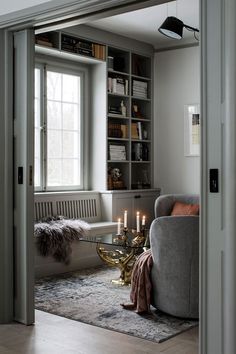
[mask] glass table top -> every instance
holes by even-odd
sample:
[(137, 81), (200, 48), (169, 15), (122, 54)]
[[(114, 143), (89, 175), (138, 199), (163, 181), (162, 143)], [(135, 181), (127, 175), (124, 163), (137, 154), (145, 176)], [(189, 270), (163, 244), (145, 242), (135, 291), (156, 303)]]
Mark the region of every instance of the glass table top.
[(145, 241), (145, 239), (143, 235), (139, 235), (131, 233), (128, 233), (126, 238), (124, 235), (119, 235), (110, 233), (105, 235), (100, 236), (96, 236), (90, 237), (91, 236), (80, 238), (79, 241), (88, 242), (101, 245), (107, 245), (120, 247), (124, 248), (128, 248), (143, 249)]

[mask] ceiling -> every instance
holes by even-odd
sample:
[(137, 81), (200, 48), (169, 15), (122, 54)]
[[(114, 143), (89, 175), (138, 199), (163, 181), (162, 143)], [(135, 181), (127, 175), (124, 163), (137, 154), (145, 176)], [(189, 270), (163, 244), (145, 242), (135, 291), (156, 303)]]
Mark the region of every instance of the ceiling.
[(90, 26), (115, 33), (151, 44), (157, 49), (191, 43), (196, 43), (193, 33), (184, 29), (183, 39), (179, 40), (174, 40), (162, 35), (158, 32), (158, 28), (168, 16), (176, 16), (186, 24), (199, 29), (199, 0), (179, 0), (164, 4), (150, 7), (113, 16), (87, 23)]

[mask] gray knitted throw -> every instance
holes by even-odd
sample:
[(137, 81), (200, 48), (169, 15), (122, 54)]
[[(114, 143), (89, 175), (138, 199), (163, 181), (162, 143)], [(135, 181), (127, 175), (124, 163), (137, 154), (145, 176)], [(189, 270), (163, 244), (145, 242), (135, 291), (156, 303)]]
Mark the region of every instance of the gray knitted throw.
[(90, 227), (87, 223), (81, 220), (77, 220), (65, 219), (61, 216), (44, 219), (34, 225), (34, 234), (36, 238), (36, 243), (37, 249), (40, 255), (45, 257), (52, 256), (56, 261), (68, 264), (70, 263), (70, 258), (72, 251), (71, 245), (73, 241), (79, 240), (79, 238), (84, 237), (87, 233)]

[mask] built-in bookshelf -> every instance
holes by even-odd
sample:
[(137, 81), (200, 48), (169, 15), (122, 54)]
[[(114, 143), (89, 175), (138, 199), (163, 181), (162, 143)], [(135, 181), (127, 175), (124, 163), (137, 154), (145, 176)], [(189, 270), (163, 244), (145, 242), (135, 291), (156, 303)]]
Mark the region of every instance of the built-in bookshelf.
[[(107, 54), (107, 154), (108, 184), (107, 189), (144, 189), (151, 188), (152, 184), (152, 138), (151, 134), (152, 130), (151, 126), (152, 122), (152, 82), (151, 57), (147, 57), (133, 52), (112, 47), (108, 47)], [(112, 171), (117, 168), (121, 174), (119, 179), (123, 182), (119, 184), (112, 184)], [(117, 153), (121, 151), (124, 153)]]
[(106, 46), (100, 43), (93, 42), (93, 41), (82, 38), (75, 36), (59, 31), (46, 32), (48, 33), (37, 34), (35, 37), (35, 41), (36, 45), (40, 46), (45, 49), (48, 48), (61, 51), (61, 52), (75, 54), (86, 58), (90, 58), (105, 61), (106, 59)]
[(61, 31), (54, 31), (46, 33), (35, 35), (36, 52), (43, 54), (52, 55), (90, 64), (90, 78), (92, 83), (90, 92), (91, 108), (90, 112), (91, 118), (90, 136), (91, 142), (90, 156), (91, 188), (102, 190), (118, 190), (151, 189), (153, 184), (152, 177), (152, 57), (139, 54), (130, 50), (114, 47), (72, 34)]

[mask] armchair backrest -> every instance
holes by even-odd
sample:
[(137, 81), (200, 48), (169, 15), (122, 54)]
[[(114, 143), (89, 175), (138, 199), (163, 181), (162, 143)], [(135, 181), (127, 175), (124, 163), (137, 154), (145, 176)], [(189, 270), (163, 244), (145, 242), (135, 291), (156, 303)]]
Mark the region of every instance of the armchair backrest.
[(170, 195), (166, 195), (160, 196), (156, 199), (154, 208), (155, 218), (163, 216), (167, 216), (170, 215), (173, 208), (175, 202), (180, 202), (190, 204), (199, 204), (199, 196), (195, 194), (168, 194)]

